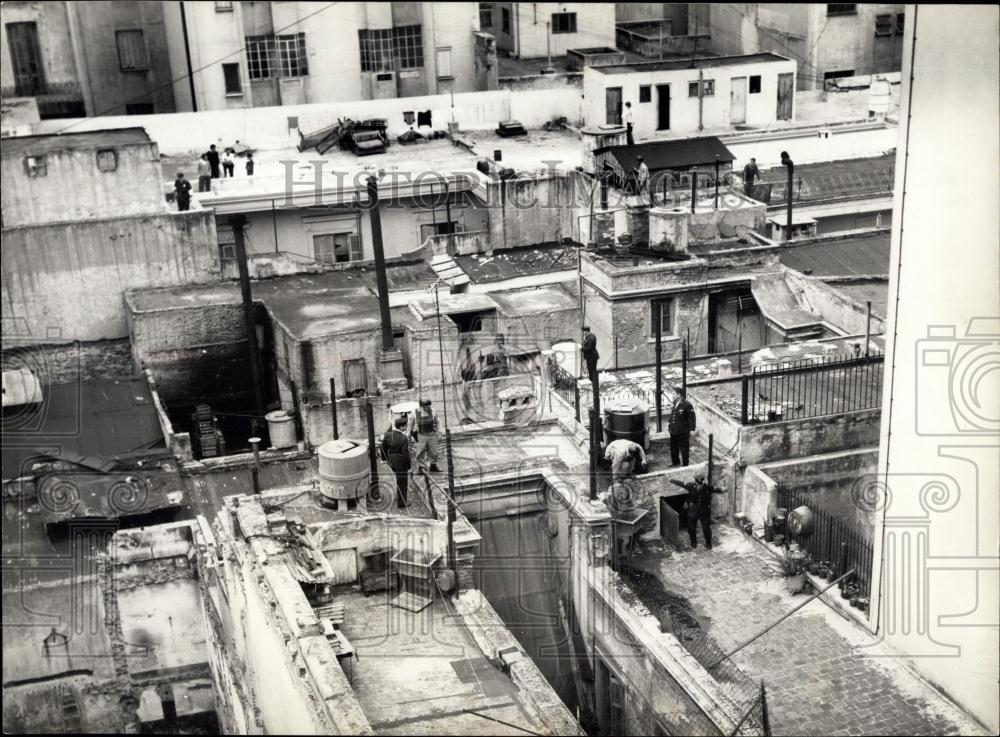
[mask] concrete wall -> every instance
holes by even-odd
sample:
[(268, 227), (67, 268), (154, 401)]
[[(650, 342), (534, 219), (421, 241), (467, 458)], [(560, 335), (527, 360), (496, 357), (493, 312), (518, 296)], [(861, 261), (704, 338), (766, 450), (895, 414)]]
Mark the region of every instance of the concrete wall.
[(128, 331), (122, 293), (128, 289), (211, 282), (221, 277), (214, 224), (210, 211), (189, 212), (4, 229), (2, 256), (4, 314), (11, 316), (25, 316), (44, 333), (49, 326), (57, 327), (61, 340), (91, 341), (127, 337)]
[[(877, 522), (874, 578), (884, 594), (873, 599), (873, 616), (886, 640), (924, 676), (982, 721), (988, 734), (1000, 729), (997, 687), (1000, 644), (997, 565), (1000, 473), (997, 449), (1000, 376), (996, 369), (998, 322), (997, 285), (1000, 281), (1000, 216), (994, 194), (1000, 190), (1000, 169), (992, 165), (1000, 154), (999, 74), (995, 61), (1000, 55), (1000, 12), (996, 6), (908, 5), (906, 11), (904, 61), (899, 146), (891, 246), (884, 422), (880, 439), (878, 479), (886, 487), (889, 500)], [(960, 130), (968, 145), (954, 147), (954, 130)], [(963, 560), (964, 570), (955, 570), (956, 560)], [(941, 190), (941, 180), (954, 185)]]
[(135, 373), (129, 340), (119, 339), (82, 342), (58, 343), (58, 336), (46, 336), (43, 328), (37, 342), (10, 335), (5, 324), (3, 340), (3, 363), (8, 366), (8, 359), (15, 360), (14, 356), (27, 354), (29, 364), (39, 377), (42, 384), (64, 384), (130, 376)]
[(748, 464), (802, 457), (871, 446), (876, 442), (881, 416), (881, 409), (851, 412), (814, 418), (745, 426), (740, 431), (739, 460)]
[[(804, 276), (794, 270), (785, 268), (784, 272), (786, 281), (807, 309), (831, 324), (838, 327), (850, 335), (865, 335), (867, 321), (867, 306), (851, 299), (842, 292), (818, 279)], [(885, 333), (885, 321), (873, 315), (871, 319), (871, 335), (877, 335)]]
[[(633, 102), (636, 137), (650, 137), (657, 133), (658, 107), (655, 91), (650, 103), (639, 103), (639, 86), (670, 84), (670, 133), (698, 132), (699, 128), (699, 99), (688, 95), (688, 83), (698, 81), (698, 70), (686, 69), (655, 71), (642, 71), (641, 65), (636, 71), (625, 74), (605, 74), (598, 68), (584, 69), (584, 117), (587, 125), (602, 125), (608, 122), (606, 112), (606, 88), (622, 87), (622, 102)], [(746, 95), (746, 125), (768, 126), (775, 117), (777, 108), (778, 74), (795, 72), (795, 61), (765, 61), (756, 63), (725, 66), (724, 62), (703, 69), (703, 79), (715, 81), (714, 95), (702, 97), (701, 125), (706, 129), (730, 126), (730, 95), (733, 78), (761, 75), (761, 93)]]
[(31, 143), (9, 145), (2, 159), (2, 175), (4, 182), (2, 216), (4, 228), (45, 223), (167, 212), (158, 152), (156, 143), (112, 146), (119, 158), (116, 171), (102, 171), (98, 169), (96, 148), (47, 151), (50, 141), (45, 141), (46, 175), (29, 176), (24, 158), (36, 153)]
[[(280, 148), (297, 145), (300, 140), (298, 130), (289, 128), (289, 118), (297, 116), (300, 130), (307, 133), (327, 127), (338, 118), (364, 119), (374, 117), (386, 118), (391, 136), (404, 132), (410, 127), (403, 119), (403, 111), (431, 110), (435, 127), (443, 129), (453, 120), (463, 129), (494, 130), (500, 120), (518, 119), (528, 128), (539, 128), (556, 117), (566, 117), (572, 125), (580, 120), (579, 89), (510, 92), (506, 90), (347, 102), (293, 105), (266, 108), (211, 110), (207, 112), (166, 115), (105, 117), (98, 120), (41, 121), (38, 133), (51, 133), (71, 124), (76, 131), (143, 126), (163, 154), (172, 155), (202, 150), (210, 143), (227, 144), (237, 139), (259, 148)], [(192, 140), (191, 131), (198, 131), (197, 141)]]
[[(615, 3), (495, 3), (493, 22), (499, 49), (514, 57), (528, 59), (546, 57), (550, 52), (553, 57), (565, 55), (567, 48), (614, 47), (615, 39)], [(577, 29), (576, 33), (547, 33), (547, 23), (551, 23), (551, 14), (564, 12), (576, 13)], [(502, 8), (510, 11), (511, 27), (509, 34), (503, 33), (501, 22)]]
[[(39, 51), (41, 55), (44, 78), (47, 84), (54, 88), (69, 86), (79, 91), (79, 76), (72, 46), (69, 42), (70, 28), (66, 3), (18, 2), (4, 5), (4, 23), (25, 22), (35, 22), (37, 26)], [(14, 79), (9, 50), (6, 30), (0, 37), (0, 86), (5, 97), (14, 95)]]
[(575, 236), (578, 217), (589, 211), (584, 188), (579, 173), (546, 173), (542, 172), (531, 176), (491, 182), (487, 185), (487, 197), (491, 248), (499, 250), (556, 241)]

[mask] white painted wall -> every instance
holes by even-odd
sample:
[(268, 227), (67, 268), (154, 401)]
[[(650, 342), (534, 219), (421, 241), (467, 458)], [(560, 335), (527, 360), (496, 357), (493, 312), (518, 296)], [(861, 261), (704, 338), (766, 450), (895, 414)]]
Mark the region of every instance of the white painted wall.
[[(688, 95), (688, 84), (699, 80), (699, 69), (671, 69), (659, 71), (638, 71), (622, 74), (606, 74), (599, 68), (587, 67), (584, 71), (584, 115), (587, 126), (606, 124), (606, 89), (616, 87), (622, 87), (622, 102), (632, 102), (636, 138), (652, 137), (669, 133), (697, 132), (699, 128), (699, 99)], [(795, 73), (795, 62), (790, 60), (711, 66), (702, 70), (704, 80), (715, 80), (714, 95), (702, 97), (702, 125), (704, 129), (730, 126), (730, 97), (733, 78), (744, 78), (743, 85), (751, 75), (761, 75), (761, 93), (746, 94), (746, 124), (764, 126), (776, 120), (778, 79), (779, 73)], [(655, 87), (664, 84), (671, 85), (670, 131), (657, 131), (658, 115), (658, 99)], [(651, 84), (651, 102), (639, 104), (639, 87)]]
[(1000, 371), (998, 365), (1000, 322), (1000, 215), (996, 203), (1000, 185), (1000, 104), (1000, 11), (997, 6), (907, 5), (900, 139), (892, 233), (886, 367), (878, 480), (884, 487), (873, 489), (875, 500), (890, 499), (878, 519), (875, 579), (881, 564), (884, 593), (874, 603), (880, 634), (925, 677), (974, 714), (995, 734), (1000, 726), (997, 692), (1000, 659), (998, 562), (1000, 501)]
[[(570, 48), (615, 47), (615, 3), (513, 3), (517, 8), (518, 56), (525, 59), (546, 57), (549, 52), (549, 43), (552, 56), (563, 56)], [(547, 23), (551, 23), (552, 13), (575, 12), (577, 19), (577, 33), (552, 33), (547, 37)]]

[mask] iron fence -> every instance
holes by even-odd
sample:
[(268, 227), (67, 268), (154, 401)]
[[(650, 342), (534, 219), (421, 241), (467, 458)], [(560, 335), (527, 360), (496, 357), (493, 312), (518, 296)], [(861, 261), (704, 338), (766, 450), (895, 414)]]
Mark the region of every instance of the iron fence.
[(813, 531), (806, 537), (800, 537), (797, 541), (802, 549), (811, 556), (810, 572), (833, 581), (836, 577), (853, 568), (856, 573), (840, 584), (840, 593), (852, 606), (869, 614), (869, 607), (872, 581), (873, 549), (871, 541), (859, 528), (858, 522), (847, 520), (817, 504), (815, 495), (779, 486), (777, 490), (777, 505), (790, 511), (802, 506), (808, 507), (813, 516)]
[(741, 421), (743, 425), (807, 418), (881, 407), (884, 354), (873, 353), (867, 356), (838, 356), (783, 362), (779, 366), (755, 367), (742, 378)]
[(578, 379), (561, 367), (553, 358), (549, 357), (547, 361), (548, 383), (549, 389), (555, 392), (570, 405), (574, 407), (576, 419), (580, 422), (580, 397)]

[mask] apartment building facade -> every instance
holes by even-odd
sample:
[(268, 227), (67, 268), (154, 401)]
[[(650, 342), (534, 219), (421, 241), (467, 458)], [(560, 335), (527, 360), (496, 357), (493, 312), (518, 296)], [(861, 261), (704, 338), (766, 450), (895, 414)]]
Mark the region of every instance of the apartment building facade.
[(3, 98), (35, 98), (41, 119), (100, 115), (147, 114), (175, 112), (173, 90), (170, 84), (168, 58), (162, 3), (120, 0), (82, 3), (66, 2), (4, 2), (0, 39), (0, 86)]
[(477, 89), (474, 58), (479, 21), (476, 5), (465, 3), (397, 2), (352, 2), (332, 4), (301, 2), (164, 2), (175, 96), (181, 110), (206, 110), (345, 101), (466, 92)]
[(745, 4), (714, 4), (711, 9), (710, 24), (713, 50), (723, 54), (748, 54), (768, 51), (790, 57), (798, 61), (798, 89), (823, 89), (841, 78), (895, 72), (901, 69), (903, 35), (905, 26), (904, 4)]
[(482, 30), (495, 35), (499, 52), (512, 57), (528, 59), (565, 55), (568, 49), (615, 47), (616, 7), (614, 3), (551, 3), (485, 2), (479, 4), (480, 23)]

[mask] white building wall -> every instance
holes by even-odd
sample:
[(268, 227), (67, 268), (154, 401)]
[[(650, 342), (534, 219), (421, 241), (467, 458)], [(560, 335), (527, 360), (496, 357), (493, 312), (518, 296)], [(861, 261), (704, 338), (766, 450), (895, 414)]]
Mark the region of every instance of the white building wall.
[(1000, 214), (996, 205), (1000, 184), (1000, 104), (1000, 12), (996, 6), (907, 5), (902, 95), (891, 254), (886, 366), (878, 479), (864, 500), (879, 504), (875, 582), (881, 565), (882, 593), (872, 601), (880, 635), (925, 677), (980, 719), (992, 734), (1000, 729), (997, 692), (1000, 659), (998, 566), (1000, 490), (1000, 338)]
[[(547, 56), (550, 42), (552, 56), (562, 56), (570, 48), (615, 47), (615, 3), (514, 3), (518, 34), (517, 39), (518, 48), (516, 53), (521, 58), (539, 58)], [(552, 33), (547, 36), (548, 28), (546, 24), (551, 22), (552, 13), (576, 12), (577, 20), (577, 33)]]
[[(584, 71), (584, 115), (586, 124), (592, 126), (606, 124), (606, 89), (621, 86), (623, 102), (632, 102), (636, 139), (648, 138), (669, 133), (689, 133), (699, 131), (699, 99), (688, 95), (688, 84), (699, 80), (699, 69), (686, 69), (655, 71), (639, 71), (623, 74), (605, 74), (598, 68), (587, 67)], [(787, 60), (712, 67), (701, 69), (703, 80), (714, 80), (714, 95), (702, 97), (702, 126), (705, 130), (731, 126), (730, 100), (733, 78), (742, 78), (745, 86), (750, 76), (761, 75), (761, 93), (746, 94), (746, 124), (765, 126), (776, 120), (778, 80), (779, 73), (795, 73), (795, 61)], [(657, 131), (658, 115), (658, 100), (656, 85), (670, 84), (670, 127), (668, 131)], [(651, 84), (651, 102), (639, 104), (639, 87)]]

